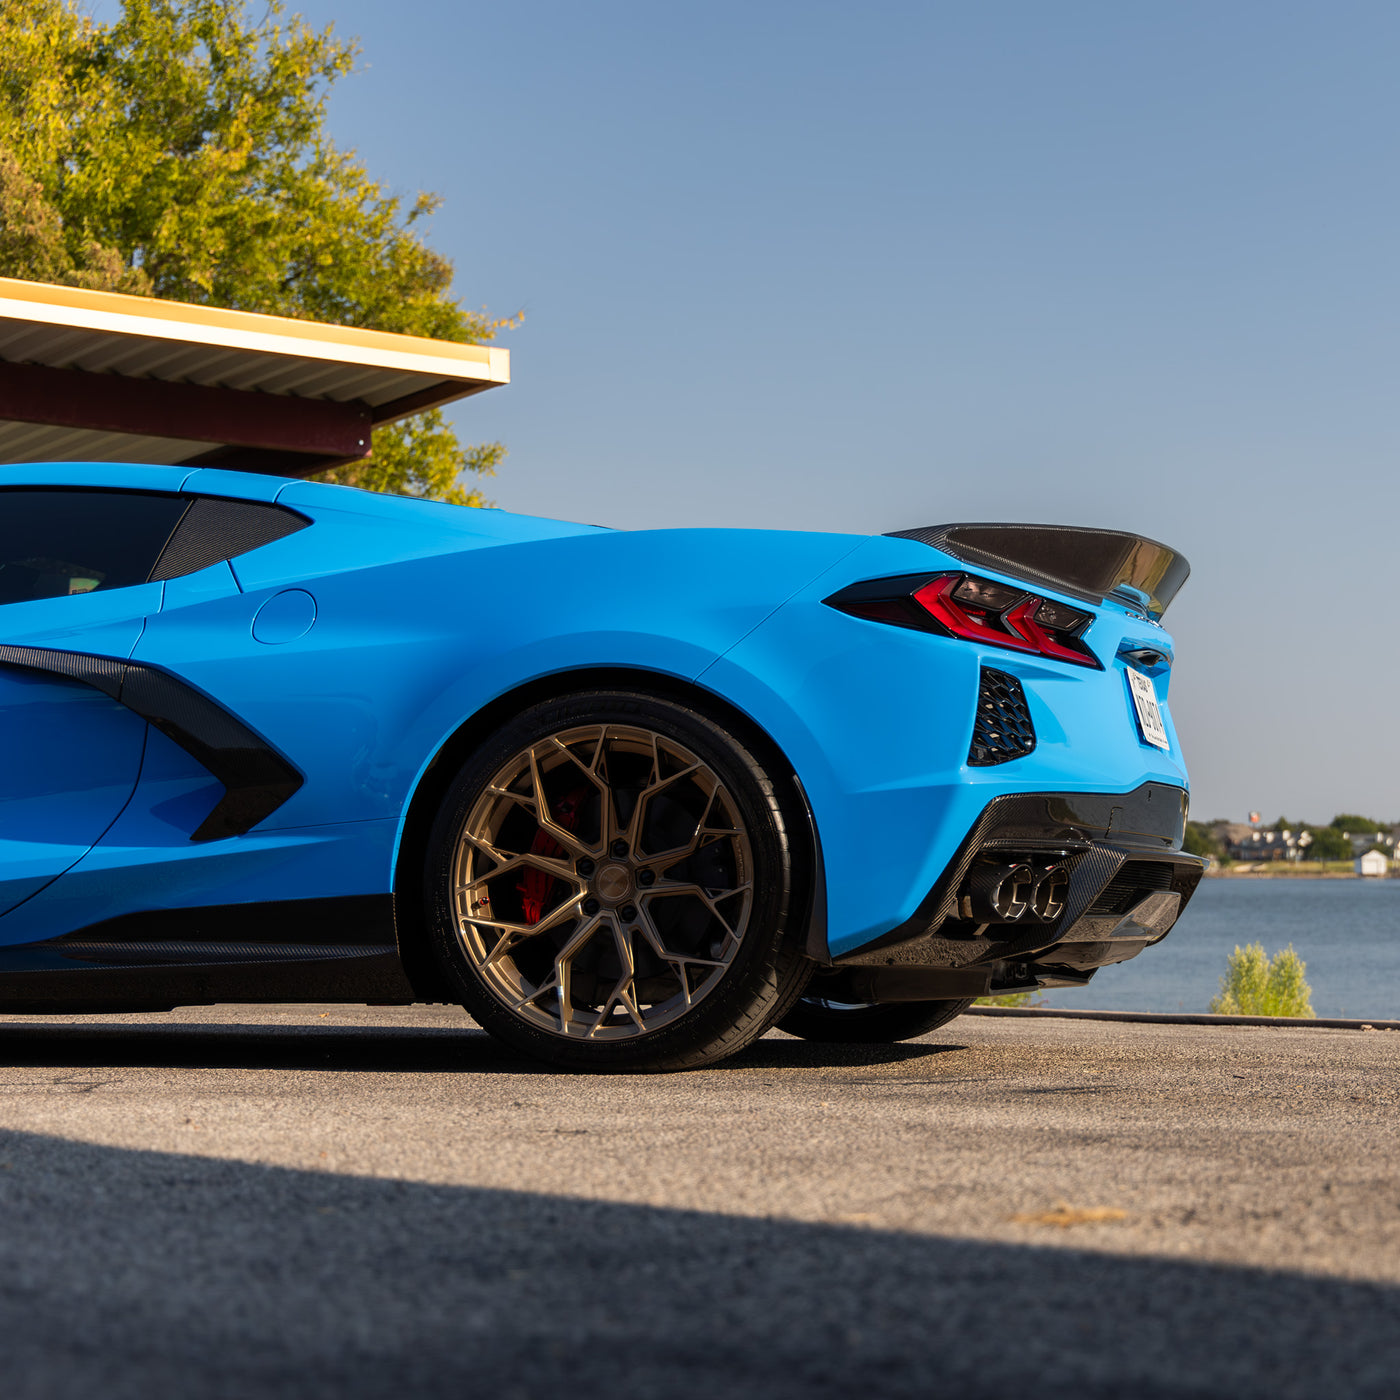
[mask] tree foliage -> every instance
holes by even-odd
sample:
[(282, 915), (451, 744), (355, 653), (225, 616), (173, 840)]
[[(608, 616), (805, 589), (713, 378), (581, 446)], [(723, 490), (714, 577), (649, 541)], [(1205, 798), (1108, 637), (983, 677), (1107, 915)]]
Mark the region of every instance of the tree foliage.
[[(452, 264), (425, 244), (420, 233), (439, 200), (424, 193), (407, 205), (368, 174), (352, 152), (339, 151), (325, 131), (327, 94), (355, 65), (355, 44), (286, 15), (280, 0), (265, 0), (260, 18), (250, 18), (245, 0), (125, 0), (115, 22), (99, 25), (66, 0), (5, 0), (0, 9), (0, 274), (464, 342), (489, 341), (504, 323), (466, 309), (451, 296)], [(333, 474), (363, 486), (479, 503), (480, 496), (456, 485), (460, 473), (491, 474), (504, 452), (498, 444), (465, 449), (440, 414), (428, 414), (375, 432), (373, 459)]]
[(1321, 861), (1332, 861), (1349, 859), (1352, 853), (1351, 844), (1341, 829), (1330, 827), (1310, 828), (1312, 840), (1307, 849), (1308, 858)]
[(1216, 859), (1221, 862), (1227, 859), (1223, 845), (1212, 833), (1210, 824), (1191, 821), (1187, 821), (1182, 848), (1189, 854)]
[(1237, 945), (1227, 962), (1227, 973), (1221, 978), (1219, 995), (1210, 1002), (1209, 1011), (1216, 1014), (1276, 1016), (1314, 1019), (1309, 987), (1305, 977), (1306, 965), (1290, 945), (1268, 959), (1262, 944), (1254, 943), (1242, 948)]
[(1374, 819), (1354, 814), (1337, 814), (1332, 820), (1330, 826), (1341, 833), (1376, 834), (1387, 830), (1387, 824)]

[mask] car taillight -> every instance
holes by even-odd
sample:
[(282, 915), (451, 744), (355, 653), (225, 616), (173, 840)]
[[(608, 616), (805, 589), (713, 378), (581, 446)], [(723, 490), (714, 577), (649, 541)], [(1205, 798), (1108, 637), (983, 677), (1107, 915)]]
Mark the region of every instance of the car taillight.
[(855, 584), (825, 599), (826, 604), (856, 617), (951, 636), (1101, 669), (1101, 664), (1081, 638), (1094, 615), (1025, 590), (971, 574), (959, 572), (880, 579)]

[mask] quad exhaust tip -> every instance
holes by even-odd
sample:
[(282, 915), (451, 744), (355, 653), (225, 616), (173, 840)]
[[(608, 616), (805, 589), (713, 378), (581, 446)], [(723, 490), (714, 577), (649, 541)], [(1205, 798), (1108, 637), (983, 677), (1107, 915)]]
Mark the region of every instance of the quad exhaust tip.
[(973, 866), (958, 900), (960, 916), (985, 924), (1006, 924), (1023, 921), (1052, 923), (1064, 913), (1069, 885), (1069, 872), (1063, 864), (1002, 863), (984, 862)]

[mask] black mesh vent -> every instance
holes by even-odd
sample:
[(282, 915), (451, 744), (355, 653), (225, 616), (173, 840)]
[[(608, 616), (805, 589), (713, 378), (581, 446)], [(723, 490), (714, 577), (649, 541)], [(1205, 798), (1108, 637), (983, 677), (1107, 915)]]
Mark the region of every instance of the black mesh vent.
[(1126, 914), (1144, 897), (1151, 893), (1168, 890), (1172, 887), (1175, 866), (1171, 862), (1157, 861), (1129, 860), (1119, 870), (1112, 880), (1100, 894), (1088, 912), (1092, 914)]
[(269, 504), (199, 497), (192, 504), (164, 549), (150, 577), (152, 582), (173, 579), (237, 556), (305, 528), (310, 522), (292, 512)]
[(1015, 677), (997, 670), (985, 668), (981, 670), (975, 726), (967, 762), (972, 766), (992, 766), (1024, 756), (1035, 750), (1036, 738), (1031, 717), (1021, 684)]

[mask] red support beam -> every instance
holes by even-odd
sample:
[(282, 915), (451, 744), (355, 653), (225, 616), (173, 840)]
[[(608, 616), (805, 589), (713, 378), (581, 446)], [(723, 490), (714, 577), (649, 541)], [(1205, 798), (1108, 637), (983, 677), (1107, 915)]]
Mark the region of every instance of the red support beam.
[(305, 454), (320, 466), (368, 457), (371, 443), (371, 414), (364, 405), (202, 386), (26, 364), (0, 363), (0, 418), (59, 427), (189, 440), (274, 453)]

